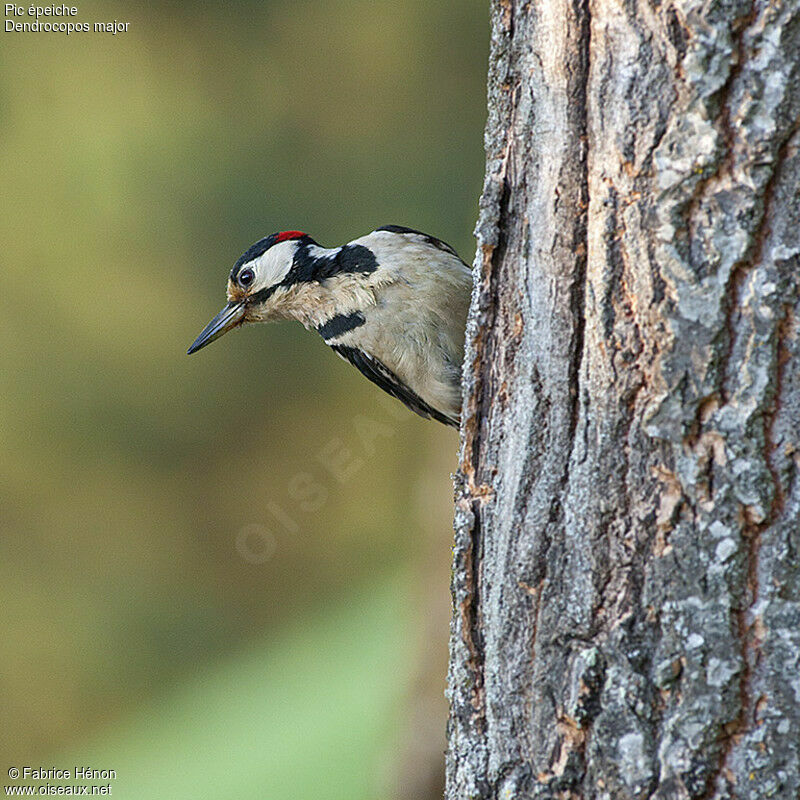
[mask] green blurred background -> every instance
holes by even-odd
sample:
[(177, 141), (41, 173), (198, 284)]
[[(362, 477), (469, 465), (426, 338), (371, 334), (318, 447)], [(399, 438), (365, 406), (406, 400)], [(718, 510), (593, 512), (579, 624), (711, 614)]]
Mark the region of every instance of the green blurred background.
[(113, 797), (145, 799), (367, 798), (435, 796), (443, 744), (450, 526), (457, 434), (393, 405), (313, 335), (292, 324), (248, 328), (187, 359), (184, 350), (224, 301), (225, 275), (249, 243), (275, 230), (300, 228), (331, 247), (389, 222), (420, 228), (451, 242), (469, 263), (481, 180), (488, 17), (485, 0), (330, 0), (326, 2), (78, 2), (78, 21), (128, 21), (126, 34), (2, 33), (0, 56), (2, 359), (0, 506), (0, 766), (116, 769)]

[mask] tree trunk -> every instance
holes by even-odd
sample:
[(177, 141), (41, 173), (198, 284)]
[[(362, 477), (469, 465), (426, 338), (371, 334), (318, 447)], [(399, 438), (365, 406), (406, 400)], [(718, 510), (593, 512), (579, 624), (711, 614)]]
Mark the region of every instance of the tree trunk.
[(793, 798), (800, 796), (800, 479), (800, 0), (724, 0), (611, 3), (607, 0), (493, 0), (486, 177), (477, 231), (476, 284), (468, 327), (460, 470), (457, 476), (446, 798), (481, 798)]

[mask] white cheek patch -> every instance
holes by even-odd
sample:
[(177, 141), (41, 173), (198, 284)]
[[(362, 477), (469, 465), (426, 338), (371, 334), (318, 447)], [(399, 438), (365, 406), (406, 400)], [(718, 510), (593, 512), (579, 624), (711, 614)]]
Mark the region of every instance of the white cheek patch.
[(248, 264), (255, 271), (255, 279), (252, 285), (251, 291), (255, 292), (275, 285), (283, 280), (291, 268), (297, 245), (296, 241), (285, 241), (277, 244), (266, 251), (260, 256)]

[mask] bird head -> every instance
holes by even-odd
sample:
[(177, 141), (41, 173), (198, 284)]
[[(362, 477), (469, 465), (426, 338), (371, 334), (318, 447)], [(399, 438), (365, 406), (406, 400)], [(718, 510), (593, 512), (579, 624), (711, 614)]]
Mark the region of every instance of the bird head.
[[(188, 354), (192, 354), (234, 328), (249, 322), (262, 322), (294, 316), (285, 302), (286, 296), (299, 284), (309, 280), (308, 270), (316, 259), (308, 250), (318, 245), (305, 233), (298, 231), (285, 231), (270, 235), (253, 244), (236, 262), (230, 273), (227, 288), (228, 303), (207, 325), (189, 348)], [(302, 248), (305, 258), (297, 258)]]

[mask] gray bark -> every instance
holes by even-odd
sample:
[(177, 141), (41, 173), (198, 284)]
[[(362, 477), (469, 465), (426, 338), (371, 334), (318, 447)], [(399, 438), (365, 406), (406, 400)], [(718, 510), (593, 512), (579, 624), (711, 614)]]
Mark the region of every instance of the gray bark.
[(486, 177), (477, 228), (476, 283), (468, 325), (462, 439), (456, 496), (446, 799), (488, 798), (797, 798), (800, 789), (800, 1), (679, 0), (614, 3), (604, 0), (493, 0)]

